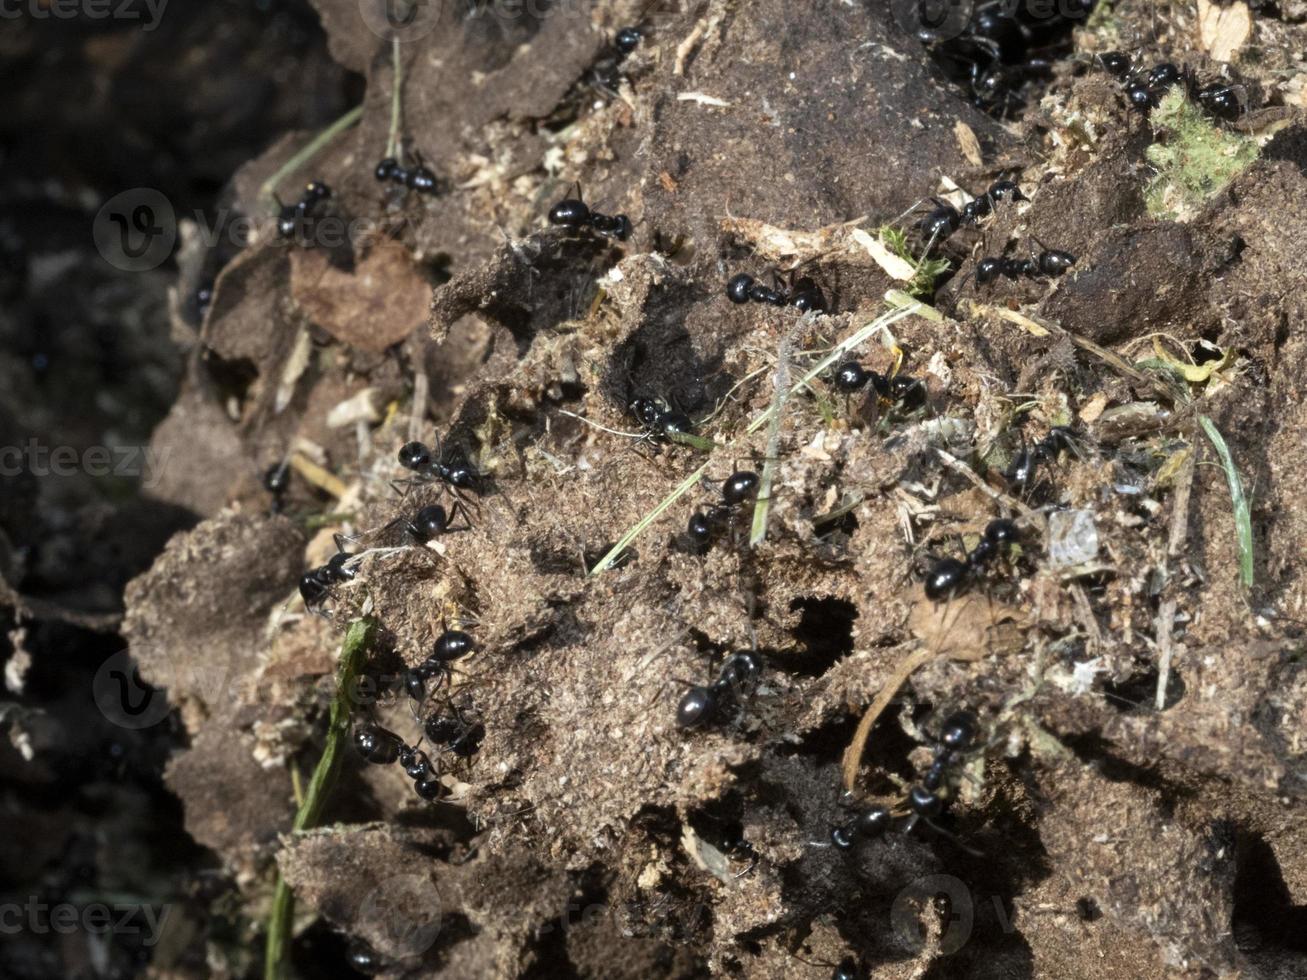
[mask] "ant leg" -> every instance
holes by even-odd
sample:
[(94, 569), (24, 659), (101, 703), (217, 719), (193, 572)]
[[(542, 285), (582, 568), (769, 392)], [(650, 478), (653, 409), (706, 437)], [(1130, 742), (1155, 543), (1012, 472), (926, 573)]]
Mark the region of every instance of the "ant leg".
[[(471, 530), (474, 526), (471, 521), (468, 509), (461, 500), (456, 499), (450, 509), (449, 518), (449, 522), (446, 526), (445, 533), (456, 530)], [(464, 526), (455, 528), (452, 523), (461, 516), (464, 522)]]
[[(470, 507), (474, 510), (478, 521), (481, 517), (480, 506), (478, 501), (469, 499), (461, 488), (451, 484), (447, 486), (451, 496), (455, 498), (455, 506)], [(451, 516), (453, 509), (451, 506)]]
[(921, 815), (921, 820), (936, 833), (950, 840), (958, 847), (973, 857), (982, 858), (985, 856), (983, 852), (966, 844), (956, 835), (946, 830), (927, 817)]
[(890, 226), (897, 226), (905, 218), (919, 208), (923, 204), (933, 199), (928, 197), (920, 199), (899, 216), (890, 223)]
[(390, 488), (403, 499), (407, 497), (412, 488), (418, 486), (425, 485), (432, 481), (420, 477), (414, 477), (389, 481)]

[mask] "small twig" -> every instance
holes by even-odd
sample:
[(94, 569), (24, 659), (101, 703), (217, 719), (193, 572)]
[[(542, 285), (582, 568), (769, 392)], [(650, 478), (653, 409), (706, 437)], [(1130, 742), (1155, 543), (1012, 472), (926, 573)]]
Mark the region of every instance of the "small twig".
[(402, 65), (400, 42), (397, 34), (392, 40), (392, 101), (390, 127), (387, 145), (386, 158), (397, 158), (399, 140), (401, 107)]
[(1086, 643), (1090, 653), (1097, 655), (1102, 648), (1103, 642), (1102, 632), (1092, 608), (1087, 591), (1081, 582), (1071, 582), (1068, 586), (1080, 619), (1086, 633)]
[(969, 466), (945, 450), (937, 448), (936, 453), (944, 464), (965, 477), (979, 489), (991, 498), (1022, 514), (1030, 523), (1042, 531), (1046, 530), (1046, 520), (1044, 516), (1018, 499), (989, 485)]
[(765, 538), (770, 508), (771, 490), (776, 468), (783, 411), (790, 379), (790, 363), (793, 345), (797, 337), (805, 327), (802, 317), (799, 324), (786, 335), (779, 347), (775, 372), (773, 376), (774, 395), (771, 419), (758, 492), (755, 502), (749, 545), (755, 549)]
[(1189, 453), (1176, 476), (1174, 503), (1167, 550), (1168, 557), (1177, 557), (1181, 555), (1187, 538), (1188, 526), (1188, 514), (1193, 482), (1196, 469), (1197, 448), (1191, 442)]
[(875, 700), (863, 716), (853, 737), (845, 752), (843, 762), (843, 777), (846, 790), (854, 790), (867, 740), (875, 723), (914, 671), (935, 657), (935, 652), (926, 647), (922, 647), (907, 657), (882, 687)]
[(632, 433), (607, 427), (599, 423), (593, 421), (582, 415), (563, 409), (558, 409), (560, 414), (576, 419), (596, 429), (612, 434), (629, 438), (636, 439), (646, 438), (646, 433)]
[[(340, 748), (348, 737), (350, 725), (350, 702), (364, 653), (371, 644), (376, 622), (364, 617), (351, 623), (346, 634), (337, 668), (336, 690), (331, 704), (328, 728), (324, 747), (292, 825), (292, 833), (310, 829), (317, 823), (334, 781)], [(290, 942), (294, 915), (294, 896), (283, 876), (278, 872), (268, 923), (263, 980), (282, 980), (286, 973), (286, 956)]]
[(1166, 598), (1160, 603), (1155, 626), (1155, 632), (1160, 652), (1158, 682), (1155, 699), (1156, 710), (1161, 711), (1165, 708), (1166, 689), (1169, 683), (1169, 676), (1174, 650), (1172, 634), (1177, 602), (1174, 598)]
[(421, 434), (421, 427), (426, 415), (429, 397), (429, 376), (425, 368), (424, 345), (419, 345), (419, 357), (415, 360), (413, 401), (408, 424), (408, 441), (417, 441)]

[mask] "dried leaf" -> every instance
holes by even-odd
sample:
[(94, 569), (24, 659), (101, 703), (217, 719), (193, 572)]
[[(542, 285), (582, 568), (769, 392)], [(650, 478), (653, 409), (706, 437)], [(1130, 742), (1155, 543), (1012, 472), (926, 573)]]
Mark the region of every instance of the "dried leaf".
[(697, 867), (710, 873), (725, 883), (730, 884), (732, 880), (730, 861), (722, 852), (703, 839), (687, 824), (682, 827), (682, 845)]
[(959, 120), (955, 123), (954, 130), (960, 150), (969, 163), (977, 167), (983, 166), (983, 159), (980, 144), (974, 132), (965, 122)]
[(338, 499), (344, 496), (348, 488), (339, 478), (322, 467), (295, 452), (290, 459), (291, 467), (302, 477), (307, 481), (325, 491)]
[(915, 634), (934, 655), (964, 661), (975, 661), (992, 654), (1015, 652), (1025, 644), (1021, 625), (1024, 617), (1019, 609), (995, 601), (978, 592), (970, 592), (946, 602), (933, 602), (923, 597), (916, 601), (909, 617), (909, 625)]
[(1092, 396), (1086, 404), (1080, 409), (1079, 415), (1081, 422), (1087, 425), (1094, 423), (1103, 413), (1109, 402), (1109, 397), (1106, 393), (1100, 392)]
[(728, 217), (721, 222), (722, 231), (738, 236), (751, 244), (758, 255), (769, 261), (795, 260), (802, 261), (849, 247), (850, 229), (865, 218), (857, 218), (852, 221), (823, 227), (813, 231), (792, 230), (778, 227), (756, 219)]
[(432, 287), (413, 262), (405, 248), (395, 243), (384, 243), (375, 247), (357, 263), (352, 274), (331, 265), (327, 253), (321, 249), (296, 249), (291, 252), (291, 292), (296, 302), (313, 321), (341, 342), (365, 350), (382, 352), (427, 323)]
[(1154, 477), (1154, 487), (1159, 488), (1170, 486), (1193, 454), (1193, 449), (1187, 446), (1170, 455), (1158, 469)]
[(293, 398), (295, 385), (309, 364), (312, 350), (311, 336), (307, 329), (299, 329), (294, 346), (283, 368), (274, 401), (274, 414), (280, 414)]

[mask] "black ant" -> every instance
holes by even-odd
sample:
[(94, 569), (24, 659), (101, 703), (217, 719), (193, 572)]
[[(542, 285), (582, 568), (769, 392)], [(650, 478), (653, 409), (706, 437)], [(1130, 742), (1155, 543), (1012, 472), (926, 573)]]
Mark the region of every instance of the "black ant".
[(401, 527), (406, 537), (418, 545), (424, 545), (445, 533), (453, 529), (453, 522), (459, 517), (463, 518), (466, 528), (471, 528), (471, 521), (466, 508), (457, 499), (449, 510), (439, 504), (428, 505), (419, 509), (410, 517), (400, 516), (391, 521), (383, 530), (388, 530), (397, 526)]
[(617, 98), (616, 90), (622, 79), (620, 68), (622, 62), (639, 47), (645, 37), (644, 31), (635, 24), (618, 29), (613, 38), (611, 51), (606, 51), (595, 63), (590, 72), (591, 85), (610, 98)]
[(760, 860), (760, 856), (752, 844), (741, 833), (733, 835), (722, 843), (721, 850), (731, 859), (739, 861), (748, 861), (748, 867), (736, 875), (737, 878), (745, 876), (755, 868)]
[(691, 551), (700, 554), (704, 553), (711, 547), (712, 541), (738, 511), (740, 506), (756, 497), (760, 481), (758, 474), (752, 471), (735, 471), (722, 483), (721, 492), (722, 501), (707, 508), (696, 510), (688, 524), (686, 535)]
[(1032, 279), (1048, 277), (1056, 278), (1061, 276), (1073, 267), (1077, 261), (1075, 256), (1066, 251), (1043, 249), (1036, 257), (1027, 259), (1016, 259), (1004, 257), (987, 257), (980, 259), (975, 268), (975, 279), (978, 286), (990, 285), (1001, 276), (1014, 280), (1023, 276)]
[(728, 656), (723, 663), (717, 679), (709, 686), (692, 685), (679, 702), (676, 717), (678, 727), (685, 729), (706, 727), (715, 721), (738, 700), (739, 694), (752, 690), (761, 674), (764, 665), (757, 653), (749, 651), (739, 651)]
[(732, 277), (726, 285), (726, 295), (731, 302), (738, 304), (754, 302), (778, 306), (793, 306), (801, 312), (819, 311), (824, 312), (827, 308), (825, 297), (812, 278), (806, 276), (795, 279), (791, 271), (789, 282), (782, 284), (777, 275), (773, 272), (774, 288), (770, 288), (758, 282), (748, 273), (740, 273)]
[(370, 721), (355, 723), (353, 734), (353, 744), (367, 762), (378, 765), (388, 765), (398, 760), (401, 753), (406, 747), (402, 739), (395, 733)]
[(386, 157), (379, 161), (374, 170), (374, 177), (379, 182), (390, 182), (431, 196), (439, 192), (439, 181), (435, 174), (419, 159), (416, 166), (410, 169), (405, 167), (395, 157)]
[(373, 976), (382, 972), (386, 964), (382, 957), (374, 950), (361, 940), (355, 939), (350, 944), (347, 951), (346, 960), (349, 968), (365, 976)]
[(920, 379), (906, 375), (884, 376), (873, 370), (865, 369), (857, 360), (848, 360), (839, 364), (831, 378), (831, 384), (839, 391), (847, 395), (855, 394), (869, 384), (879, 397), (892, 402), (907, 412), (912, 412), (926, 404), (928, 392), (925, 384)]
[(889, 829), (893, 819), (890, 810), (882, 805), (875, 804), (860, 812), (851, 822), (833, 827), (830, 834), (831, 842), (838, 850), (850, 850), (860, 841), (879, 837)]
[(212, 303), (214, 288), (213, 280), (208, 280), (197, 288), (194, 294), (194, 298), (197, 320), (203, 321)]
[(331, 189), (322, 181), (310, 181), (306, 186), (300, 200), (291, 206), (283, 204), (278, 200), (280, 210), (277, 222), (277, 230), (279, 237), (286, 239), (293, 238), (302, 227), (305, 221), (312, 216), (318, 205), (331, 197)]
[(415, 784), (415, 790), (420, 797), (430, 801), (438, 798), (442, 788), (438, 776), (427, 755), (417, 746), (409, 746), (395, 733), (370, 721), (355, 724), (353, 735), (353, 741), (356, 748), (367, 762), (378, 765), (388, 765), (398, 762)]
[(1200, 88), (1192, 71), (1188, 69), (1182, 70), (1172, 63), (1166, 62), (1157, 65), (1146, 72), (1136, 66), (1130, 57), (1120, 52), (1110, 51), (1096, 55), (1099, 65), (1121, 83), (1127, 99), (1135, 109), (1146, 113), (1157, 107), (1166, 92), (1177, 84), (1184, 83), (1188, 96), (1213, 117), (1232, 122), (1244, 111), (1244, 105), (1241, 87), (1218, 82), (1209, 84)]
[(974, 226), (992, 214), (996, 205), (1001, 202), (1015, 203), (1029, 200), (1013, 180), (1003, 179), (995, 182), (981, 195), (972, 199), (960, 210), (946, 201), (931, 199), (936, 206), (916, 224), (922, 237), (927, 243), (927, 253), (937, 244), (946, 240), (963, 225)]
[(945, 720), (932, 762), (920, 782), (909, 789), (908, 805), (913, 814), (904, 827), (904, 832), (910, 832), (919, 819), (927, 822), (933, 829), (943, 832), (931, 822), (943, 812), (947, 800), (940, 792), (949, 770), (957, 764), (960, 756), (970, 749), (976, 734), (976, 717), (968, 711), (957, 711)]
[(548, 216), (549, 223), (574, 231), (589, 228), (599, 235), (625, 242), (631, 232), (631, 222), (625, 214), (607, 215), (591, 208), (582, 199), (579, 181), (575, 184), (576, 198), (566, 198), (552, 207)]
[(330, 594), (331, 586), (352, 580), (357, 573), (346, 564), (353, 556), (339, 550), (325, 565), (305, 572), (299, 580), (299, 591), (307, 609), (317, 612)]
[(1065, 426), (1053, 426), (1043, 439), (1031, 446), (1025, 446), (1016, 453), (1005, 474), (1006, 480), (1022, 495), (1028, 493), (1034, 486), (1039, 465), (1056, 461), (1063, 452), (1076, 452), (1070, 429)]
[(459, 758), (469, 759), (478, 752), (486, 734), (485, 726), (480, 720), (467, 720), (454, 708), (452, 715), (443, 715), (436, 711), (426, 718), (424, 725), (425, 736), (435, 744), (440, 744)]
[(648, 438), (657, 441), (671, 441), (675, 435), (693, 433), (694, 424), (687, 414), (671, 409), (662, 399), (643, 397), (633, 399), (629, 406), (629, 411), (645, 430)]
[(644, 36), (642, 31), (638, 27), (631, 26), (619, 29), (614, 38), (614, 46), (620, 56), (625, 56), (630, 54), (638, 47)]
[[(400, 465), (416, 474), (418, 481), (440, 481), (451, 487), (456, 494), (465, 490), (480, 494), (480, 477), (474, 468), (464, 461), (445, 462), (440, 456), (438, 445), (435, 453), (423, 443), (415, 441), (403, 445), (397, 454)], [(448, 518), (452, 521), (455, 515), (451, 513)]]
[[(929, 48), (936, 63), (955, 84), (969, 84), (972, 103), (990, 114), (1024, 102), (1020, 89), (1029, 78), (1051, 74), (1051, 58), (1067, 48), (1072, 27), (1092, 10), (1094, 0), (1070, 0), (1055, 11), (1034, 9), (1036, 5), (1014, 0), (987, 0), (972, 7), (966, 24), (945, 23), (946, 35), (930, 29), (927, 24), (939, 24), (939, 11), (926, 11), (927, 4), (917, 4), (921, 26), (916, 35)], [(954, 10), (966, 9), (959, 5), (954, 5)]]
[(440, 798), (443, 788), (438, 773), (426, 753), (417, 746), (402, 745), (397, 759), (408, 777), (413, 780), (415, 791), (419, 797), (430, 802)]
[[(942, 813), (946, 801), (940, 792), (951, 769), (971, 746), (976, 734), (976, 718), (969, 711), (957, 711), (945, 720), (932, 762), (919, 782), (910, 787), (903, 807), (911, 814), (902, 829), (906, 833), (911, 831), (919, 820), (924, 820), (937, 830), (943, 831), (930, 822)], [(833, 827), (830, 833), (831, 842), (838, 850), (849, 851), (860, 842), (880, 837), (892, 827), (894, 816), (890, 809), (880, 804), (873, 804), (860, 812), (852, 821)]]
[(1007, 519), (996, 519), (987, 524), (981, 539), (964, 560), (945, 557), (936, 561), (927, 572), (925, 584), (925, 594), (930, 600), (937, 601), (955, 593), (978, 575), (1001, 550), (1014, 544), (1019, 540), (1019, 532), (1015, 523)]
[(437, 638), (432, 651), (422, 663), (406, 671), (404, 675), (405, 688), (410, 697), (419, 704), (425, 701), (427, 693), (426, 682), (432, 678), (439, 676), (442, 682), (448, 682), (453, 672), (450, 664), (474, 651), (476, 642), (471, 635), (461, 630), (447, 629)]
[(1245, 106), (1240, 87), (1217, 83), (1212, 83), (1197, 90), (1194, 96), (1197, 102), (1213, 117), (1227, 121), (1235, 121), (1244, 110)]
[(285, 497), (290, 485), (290, 469), (288, 459), (272, 466), (263, 475), (262, 482), (265, 489), (271, 494), (272, 498), (270, 510), (274, 514), (280, 513), (284, 507)]

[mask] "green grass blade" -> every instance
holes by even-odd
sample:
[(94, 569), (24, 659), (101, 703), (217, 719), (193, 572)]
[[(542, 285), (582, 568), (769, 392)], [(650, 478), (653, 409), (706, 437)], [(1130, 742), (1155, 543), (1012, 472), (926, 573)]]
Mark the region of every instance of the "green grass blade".
[[(350, 708), (364, 654), (375, 634), (376, 622), (364, 617), (350, 624), (342, 648), (337, 670), (336, 690), (330, 708), (329, 723), (324, 747), (293, 823), (293, 831), (303, 831), (315, 825), (328, 798), (338, 766), (339, 754), (350, 730)], [(286, 973), (286, 956), (290, 942), (294, 915), (294, 896), (289, 886), (278, 872), (268, 923), (264, 968), (264, 980), (282, 980)]]
[(589, 576), (594, 577), (609, 568), (639, 534), (643, 532), (652, 522), (695, 485), (707, 468), (708, 464), (704, 463), (695, 470), (648, 514), (624, 534), (614, 546), (589, 572)]
[(717, 445), (712, 439), (687, 432), (673, 432), (666, 434), (666, 438), (670, 441), (686, 445), (710, 453)]
[(1243, 489), (1241, 480), (1227, 443), (1211, 419), (1201, 414), (1197, 420), (1215, 448), (1225, 472), (1232, 500), (1240, 561), (1240, 579), (1245, 588), (1251, 588), (1254, 581), (1254, 551), (1250, 505)]
[(270, 209), (273, 205), (275, 191), (281, 180), (314, 157), (334, 137), (356, 123), (361, 118), (363, 107), (359, 105), (349, 110), (315, 137), (304, 147), (288, 160), (260, 186), (259, 197)]

